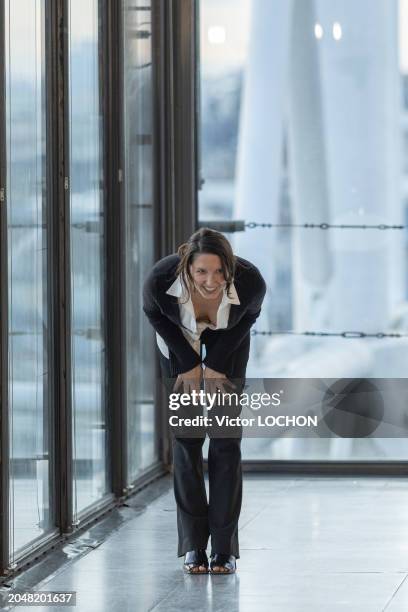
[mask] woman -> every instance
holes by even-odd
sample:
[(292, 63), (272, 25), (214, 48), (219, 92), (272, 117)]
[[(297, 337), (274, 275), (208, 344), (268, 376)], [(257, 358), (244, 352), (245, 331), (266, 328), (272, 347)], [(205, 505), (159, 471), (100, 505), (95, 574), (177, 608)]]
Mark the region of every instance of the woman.
[[(162, 376), (167, 381), (173, 379), (169, 391), (181, 390), (188, 393), (204, 384), (206, 389), (230, 390), (231, 378), (244, 381), (250, 346), (250, 328), (259, 316), (266, 289), (265, 282), (258, 269), (248, 261), (233, 254), (230, 242), (219, 232), (203, 227), (178, 248), (178, 253), (165, 257), (156, 263), (145, 281), (143, 295), (143, 309), (156, 333)], [(236, 569), (236, 560), (239, 556), (238, 523), (242, 498), (241, 437), (210, 437), (208, 456), (209, 498), (207, 502), (203, 469), (202, 446), (205, 438), (205, 434), (173, 438), (174, 490), (177, 507), (178, 545), (178, 557), (185, 555), (184, 566), (189, 573), (208, 573), (209, 567), (206, 551), (209, 536), (211, 536), (211, 551), (210, 572), (215, 573), (233, 573)]]

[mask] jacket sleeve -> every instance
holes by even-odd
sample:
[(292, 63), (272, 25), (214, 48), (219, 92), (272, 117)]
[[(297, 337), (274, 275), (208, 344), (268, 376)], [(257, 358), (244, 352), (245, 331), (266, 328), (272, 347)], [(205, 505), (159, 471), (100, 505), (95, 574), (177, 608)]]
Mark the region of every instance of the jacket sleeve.
[(143, 291), (143, 310), (152, 326), (164, 340), (178, 363), (180, 373), (189, 371), (201, 362), (201, 358), (189, 343), (183, 334), (179, 326), (174, 323), (162, 313), (155, 297), (157, 294), (157, 282), (151, 272), (144, 282)]
[(243, 340), (258, 317), (261, 311), (262, 304), (266, 291), (266, 285), (263, 278), (259, 276), (258, 286), (255, 294), (245, 313), (238, 323), (233, 327), (227, 330), (220, 332), (219, 337), (209, 350), (203, 362), (207, 366), (220, 373), (226, 373), (226, 364), (232, 354)]

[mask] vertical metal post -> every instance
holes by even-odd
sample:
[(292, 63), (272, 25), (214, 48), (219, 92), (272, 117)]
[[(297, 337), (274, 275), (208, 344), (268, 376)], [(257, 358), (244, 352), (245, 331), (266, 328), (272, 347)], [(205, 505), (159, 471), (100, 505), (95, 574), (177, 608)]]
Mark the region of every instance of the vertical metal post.
[(155, 163), (160, 170), (157, 176), (155, 199), (158, 203), (156, 219), (157, 258), (161, 257), (175, 251), (198, 227), (197, 197), (198, 179), (196, 157), (197, 123), (197, 86), (196, 82), (197, 38), (197, 22), (198, 6), (196, 0), (153, 0), (153, 9), (154, 25), (153, 29), (154, 73), (154, 117), (156, 150), (155, 155)]
[[(196, 159), (197, 109), (196, 63), (197, 57), (197, 16), (198, 6), (196, 0), (152, 0), (153, 102), (153, 119), (154, 209), (154, 221), (155, 261), (171, 253), (194, 232), (198, 225), (197, 196), (198, 174)], [(160, 442), (160, 457), (167, 466), (171, 463), (171, 443), (164, 409), (165, 396), (158, 388), (156, 426)], [(159, 372), (158, 358), (155, 371)]]
[(53, 397), (55, 421), (53, 455), (55, 459), (54, 469), (56, 525), (64, 532), (72, 531), (73, 513), (72, 434), (71, 366), (71, 313), (70, 290), (70, 249), (69, 148), (69, 107), (68, 4), (69, 0), (51, 0), (48, 5), (47, 18), (48, 29), (47, 68), (49, 74), (48, 81), (47, 134), (49, 151), (48, 177), (50, 192), (50, 249), (51, 257), (48, 261), (50, 268), (50, 297), (53, 311), (54, 355), (54, 390)]
[(101, 42), (103, 72), (101, 92), (106, 92), (102, 99), (104, 123), (104, 166), (105, 188), (104, 192), (106, 251), (109, 255), (106, 262), (106, 320), (111, 322), (106, 331), (107, 355), (107, 427), (110, 432), (109, 448), (111, 471), (111, 484), (114, 495), (121, 497), (127, 490), (127, 429), (126, 390), (127, 386), (126, 349), (126, 298), (125, 294), (126, 254), (123, 167), (123, 46), (122, 23), (123, 0), (116, 2), (107, 2), (103, 0), (103, 34)]
[(197, 227), (198, 213), (197, 199), (198, 185), (196, 148), (197, 134), (197, 102), (196, 67), (197, 47), (196, 42), (198, 5), (196, 0), (173, 0), (172, 4), (173, 46), (173, 74), (174, 132), (175, 210), (175, 247), (186, 240)]
[[(173, 130), (171, 115), (171, 69), (172, 63), (167, 59), (171, 49), (171, 44), (168, 33), (171, 28), (169, 21), (171, 14), (166, 3), (161, 0), (152, 0), (151, 9), (152, 57), (152, 141), (153, 187), (152, 191), (153, 203), (153, 239), (154, 243), (153, 256), (155, 261), (172, 251), (172, 236), (173, 230), (172, 213), (174, 202), (173, 159), (171, 152), (171, 146)], [(163, 408), (165, 400), (165, 395), (160, 385), (156, 384), (154, 396), (155, 406), (155, 445), (158, 457), (165, 465), (169, 465), (171, 461), (170, 439), (165, 417), (166, 412)], [(158, 356), (156, 351), (154, 380), (158, 382), (160, 367)]]
[(6, 572), (9, 562), (9, 453), (8, 396), (8, 280), (7, 213), (7, 191), (6, 178), (7, 174), (6, 161), (6, 119), (5, 54), (6, 50), (5, 39), (5, 5), (4, 0), (0, 0), (0, 575)]

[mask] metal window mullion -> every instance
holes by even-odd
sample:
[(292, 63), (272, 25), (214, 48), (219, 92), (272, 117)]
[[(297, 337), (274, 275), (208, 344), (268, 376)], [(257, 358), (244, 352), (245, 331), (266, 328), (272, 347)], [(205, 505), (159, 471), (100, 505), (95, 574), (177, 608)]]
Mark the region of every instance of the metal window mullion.
[(198, 4), (197, 0), (188, 0), (184, 2), (176, 2), (171, 4), (172, 12), (173, 75), (174, 117), (174, 160), (175, 182), (175, 249), (189, 237), (197, 228), (198, 221), (197, 162), (196, 140), (197, 136), (197, 88), (196, 84), (197, 74), (197, 26)]
[[(152, 123), (153, 127), (152, 140), (153, 190), (152, 200), (155, 204), (153, 208), (153, 250), (154, 262), (173, 251), (174, 239), (174, 208), (175, 204), (174, 185), (174, 158), (173, 153), (174, 129), (172, 111), (173, 106), (172, 73), (173, 39), (172, 32), (171, 5), (164, 0), (152, 0)], [(170, 432), (166, 415), (166, 397), (163, 389), (157, 382), (155, 386), (155, 443), (159, 459), (168, 467), (171, 463), (172, 457)], [(155, 371), (154, 380), (159, 381), (160, 364), (158, 355), (156, 350), (155, 355)]]
[(111, 487), (116, 497), (120, 497), (127, 492), (127, 463), (126, 358), (126, 311), (125, 288), (126, 244), (124, 212), (124, 193), (122, 143), (123, 128), (122, 107), (122, 36), (121, 27), (122, 1), (112, 3), (105, 0), (100, 0), (100, 8), (102, 12), (102, 35), (100, 39), (100, 59), (101, 91), (106, 92), (101, 98), (101, 114), (103, 118), (104, 184), (106, 281), (105, 286), (105, 299), (106, 319), (110, 324), (105, 331), (106, 343), (106, 393), (108, 445), (110, 467)]
[(9, 562), (9, 463), (9, 432), (8, 379), (8, 279), (7, 214), (6, 201), (7, 197), (6, 180), (7, 173), (6, 164), (6, 151), (5, 68), (5, 0), (0, 0), (0, 454), (0, 576), (6, 572)]
[(54, 391), (53, 395), (54, 423), (54, 453), (55, 512), (56, 524), (64, 534), (73, 531), (72, 434), (71, 362), (70, 240), (69, 144), (69, 95), (68, 16), (69, 0), (50, 0), (49, 7), (50, 38), (48, 53), (50, 74), (49, 85), (49, 102), (47, 123), (50, 151), (50, 161), (48, 175), (52, 206), (51, 217), (50, 252), (51, 256), (49, 260), (52, 289), (52, 304), (54, 328)]
[[(197, 99), (198, 91), (196, 86), (197, 72), (197, 18), (198, 5), (196, 0), (186, 0), (182, 2), (169, 2), (165, 0), (152, 0), (152, 13), (153, 127), (153, 179), (154, 222), (155, 260), (171, 253), (195, 231), (198, 222), (197, 201), (197, 159), (196, 155), (197, 121)], [(166, 465), (170, 465), (172, 458), (172, 446), (165, 406), (165, 394), (157, 388), (157, 403), (156, 424), (161, 444), (159, 456)], [(159, 363), (156, 355), (156, 381), (159, 377)]]

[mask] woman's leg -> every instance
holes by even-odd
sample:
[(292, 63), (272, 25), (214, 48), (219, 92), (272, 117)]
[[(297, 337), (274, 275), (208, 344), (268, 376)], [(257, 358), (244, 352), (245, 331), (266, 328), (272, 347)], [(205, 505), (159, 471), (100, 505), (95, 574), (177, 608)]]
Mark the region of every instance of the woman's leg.
[(209, 485), (209, 526), (211, 537), (211, 554), (218, 553), (232, 555), (239, 559), (238, 523), (241, 507), (242, 495), (241, 438), (218, 438), (214, 437), (210, 439), (208, 457)]
[(206, 549), (209, 536), (208, 513), (208, 505), (205, 486), (203, 467), (202, 446), (205, 438), (179, 438), (173, 437), (174, 492), (177, 506), (178, 546), (178, 556), (182, 556), (188, 551), (196, 549)]
[[(209, 525), (211, 537), (211, 554), (217, 553), (221, 554), (232, 555), (239, 559), (238, 523), (242, 502), (242, 475), (241, 452), (242, 426), (220, 428), (211, 435), (209, 447), (208, 461), (209, 483)], [(230, 368), (231, 374), (230, 378), (236, 386), (235, 390), (239, 395), (244, 388), (250, 341), (249, 335), (244, 340), (231, 359)], [(235, 406), (222, 406), (217, 411), (230, 417), (238, 417), (241, 412), (241, 407), (238, 402)], [(218, 572), (223, 568), (213, 568)]]
[[(206, 549), (209, 537), (208, 514), (208, 505), (205, 484), (203, 466), (202, 447), (205, 437), (205, 430), (200, 432), (200, 428), (194, 427), (192, 433), (199, 433), (201, 437), (176, 437), (173, 433), (173, 477), (174, 493), (177, 506), (178, 550), (178, 557), (183, 556), (186, 552), (197, 549)], [(170, 369), (168, 361), (164, 356), (159, 354), (162, 377), (165, 381), (167, 393), (171, 394), (175, 379), (170, 379)], [(194, 417), (201, 412), (199, 407), (189, 406), (177, 411), (178, 416), (184, 416)]]
[[(209, 487), (209, 523), (211, 538), (211, 547), (212, 553), (232, 555), (239, 559), (238, 528), (238, 521), (240, 513), (242, 500), (242, 481), (241, 448), (242, 428), (239, 424), (234, 426), (230, 424), (217, 427), (212, 427), (209, 433), (210, 439), (208, 457)], [(219, 415), (231, 419), (241, 416), (241, 404), (232, 402), (225, 405), (214, 406), (213, 410)], [(240, 380), (233, 379), (238, 397), (241, 392)]]

